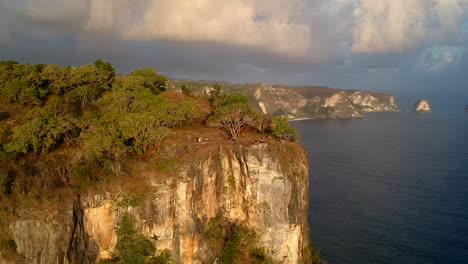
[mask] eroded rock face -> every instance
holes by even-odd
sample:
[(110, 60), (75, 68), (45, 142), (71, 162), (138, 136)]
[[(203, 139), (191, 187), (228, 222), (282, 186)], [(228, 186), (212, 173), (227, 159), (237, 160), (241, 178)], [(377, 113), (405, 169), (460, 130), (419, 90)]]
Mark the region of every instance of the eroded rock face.
[(183, 263), (214, 263), (216, 259), (204, 234), (209, 221), (215, 217), (221, 217), (230, 223), (239, 223), (255, 231), (258, 235), (257, 246), (265, 249), (266, 254), (281, 263), (304, 263), (306, 250), (309, 244), (309, 231), (307, 222), (308, 188), (307, 162), (304, 149), (297, 147), (294, 164), (284, 163), (276, 145), (267, 143), (243, 147), (239, 145), (219, 148), (182, 166), (175, 176), (167, 177), (158, 177), (154, 175), (148, 175), (151, 183), (151, 192), (135, 207), (120, 207), (114, 194), (107, 193), (85, 197), (78, 197), (68, 209), (51, 212), (29, 219), (19, 220), (11, 225), (15, 240), (18, 245), (18, 253), (24, 255), (28, 263), (96, 263), (101, 259), (109, 258), (115, 248), (117, 241), (116, 227), (123, 213), (131, 213), (143, 235), (150, 239), (158, 250), (170, 249), (174, 259)]
[(362, 111), (367, 112), (379, 112), (394, 111), (398, 111), (398, 107), (396, 106), (394, 96), (385, 94), (381, 94), (368, 92), (358, 91), (352, 91), (348, 96), (349, 100), (351, 101), (353, 105), (358, 106)]
[(272, 114), (280, 109), (288, 113), (293, 115), (297, 115), (301, 110), (308, 102), (308, 99), (301, 95), (297, 93), (291, 91), (287, 89), (279, 88), (275, 88), (264, 83), (261, 83), (254, 93), (255, 98), (258, 100), (259, 107), (264, 114)]
[(68, 208), (50, 208), (42, 211), (20, 210), (18, 212), (20, 219), (10, 224), (10, 229), (14, 240), (17, 246), (16, 250), (21, 256), (22, 261), (9, 261), (0, 257), (0, 263), (64, 263), (68, 263), (67, 254), (69, 248), (73, 226), (73, 212), (72, 207)]
[(415, 112), (419, 112), (430, 111), (431, 109), (427, 100), (421, 99), (416, 101), (413, 107), (413, 109)]
[(277, 86), (270, 86), (263, 83), (256, 88), (253, 94), (258, 103), (258, 107), (264, 114), (277, 114), (286, 115), (292, 118), (310, 118), (329, 119), (352, 118), (362, 117), (364, 112), (399, 111), (393, 96), (388, 94), (359, 91), (343, 90), (324, 87), (299, 87)]

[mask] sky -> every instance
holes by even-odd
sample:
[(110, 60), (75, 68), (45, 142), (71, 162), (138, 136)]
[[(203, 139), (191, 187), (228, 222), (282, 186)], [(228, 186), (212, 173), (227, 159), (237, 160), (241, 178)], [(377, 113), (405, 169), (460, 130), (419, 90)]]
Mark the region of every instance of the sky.
[(468, 0), (0, 0), (0, 60), (14, 60), (31, 64), (41, 63), (65, 65), (77, 65), (90, 63), (99, 58), (111, 62), (120, 73), (129, 72), (138, 68), (151, 67), (173, 79), (220, 80), (238, 83), (249, 82), (264, 82), (272, 84), (305, 85), (321, 85), (340, 88), (384, 91), (404, 96), (436, 97), (453, 96), (468, 99)]

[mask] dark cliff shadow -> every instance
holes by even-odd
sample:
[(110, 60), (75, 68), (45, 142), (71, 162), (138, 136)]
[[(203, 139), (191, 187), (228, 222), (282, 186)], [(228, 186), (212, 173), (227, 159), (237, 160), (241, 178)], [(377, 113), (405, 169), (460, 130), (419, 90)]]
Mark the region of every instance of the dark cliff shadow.
[(73, 207), (73, 228), (67, 252), (67, 259), (70, 264), (83, 264), (94, 263), (96, 260), (98, 252), (98, 247), (96, 243), (90, 239), (88, 234), (86, 233), (84, 225), (84, 211), (82, 205), (81, 198), (82, 197), (78, 196), (75, 201)]
[(0, 112), (0, 121), (6, 120), (10, 117), (10, 113), (8, 112)]

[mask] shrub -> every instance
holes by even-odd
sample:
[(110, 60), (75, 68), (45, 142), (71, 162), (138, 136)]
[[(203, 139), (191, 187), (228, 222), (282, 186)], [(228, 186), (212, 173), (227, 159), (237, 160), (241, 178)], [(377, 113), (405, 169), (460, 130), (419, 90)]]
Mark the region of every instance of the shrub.
[(215, 100), (220, 96), (221, 96), (222, 89), (221, 85), (220, 85), (217, 83), (213, 85), (213, 89), (210, 94), (210, 100), (213, 104), (214, 100)]
[(1, 198), (8, 194), (9, 189), (11, 182), (12, 179), (11, 178), (7, 172), (0, 171), (0, 198)]
[(0, 62), (0, 95), (6, 98), (9, 102), (25, 104), (33, 104), (38, 105), (49, 95), (53, 93), (60, 95), (73, 90), (76, 102), (82, 108), (90, 102), (98, 97), (102, 91), (108, 89), (113, 81), (115, 74), (113, 66), (109, 63), (98, 60), (93, 64), (85, 65), (78, 67), (60, 67), (56, 65), (34, 65), (22, 64), (15, 62)]
[(171, 262), (171, 253), (167, 250), (163, 250), (159, 255), (154, 254), (155, 248), (150, 241), (139, 233), (134, 224), (134, 219), (129, 213), (124, 213), (119, 223), (117, 231), (118, 239), (113, 259), (101, 261), (101, 263), (120, 263), (125, 264), (129, 263), (136, 264), (166, 264)]
[(219, 96), (214, 99), (213, 104), (216, 108), (212, 116), (209, 117), (207, 121), (207, 125), (213, 127), (217, 127), (225, 130), (230, 135), (232, 139), (237, 139), (237, 138), (246, 125), (256, 126), (258, 119), (258, 113), (252, 109), (248, 102), (248, 98), (241, 94), (235, 94), (233, 95), (225, 95)]
[(42, 67), (25, 64), (9, 61), (0, 62), (0, 96), (5, 97), (9, 102), (25, 104), (40, 104), (43, 99), (51, 92), (47, 83), (47, 81), (41, 73)]
[(192, 89), (188, 88), (187, 86), (183, 84), (184, 85), (181, 85), (182, 94), (183, 92), (184, 94), (189, 96), (192, 95), (192, 91), (193, 93)]
[(325, 262), (321, 259), (320, 251), (316, 250), (315, 247), (311, 241), (309, 244), (309, 249), (311, 256), (311, 264), (321, 264)]
[(13, 131), (13, 135), (14, 141), (5, 145), (4, 147), (7, 152), (30, 153), (45, 153), (52, 149), (59, 143), (63, 142), (68, 143), (79, 134), (79, 127), (78, 120), (72, 116), (67, 114), (63, 115), (52, 115), (47, 106), (38, 112), (33, 110), (29, 115), (30, 119), (23, 124), (14, 128)]
[(116, 160), (126, 152), (133, 151), (144, 154), (149, 144), (158, 142), (169, 134), (169, 128), (191, 121), (196, 118), (199, 114), (195, 104), (192, 99), (186, 99), (178, 104), (171, 102), (159, 95), (155, 95), (148, 90), (142, 90), (137, 92), (119, 91), (103, 96), (98, 102), (98, 107), (100, 110), (100, 114), (91, 119), (87, 125), (88, 129), (83, 134), (83, 138), (85, 150), (91, 155), (96, 156), (104, 155), (114, 160)]
[(258, 237), (254, 230), (248, 228), (240, 224), (227, 222), (225, 218), (218, 216), (210, 219), (205, 229), (204, 237), (208, 240), (211, 252), (218, 258), (217, 263), (225, 264), (236, 263), (268, 263), (272, 264), (277, 263), (267, 256), (264, 249), (257, 247)]
[(275, 117), (273, 120), (274, 124), (273, 129), (273, 135), (285, 139), (289, 139), (293, 141), (298, 141), (299, 137), (295, 128), (290, 126), (286, 117), (282, 116), (280, 117)]
[(123, 83), (124, 88), (129, 89), (139, 89), (142, 87), (150, 90), (154, 94), (159, 94), (167, 89), (167, 79), (165, 76), (157, 74), (155, 70), (146, 68), (145, 69), (141, 69), (134, 71), (127, 75)]
[(212, 104), (215, 108), (219, 108), (225, 106), (235, 104), (246, 104), (250, 103), (248, 97), (244, 95), (239, 93), (234, 93), (236, 94), (228, 95), (219, 95), (215, 97), (214, 98)]

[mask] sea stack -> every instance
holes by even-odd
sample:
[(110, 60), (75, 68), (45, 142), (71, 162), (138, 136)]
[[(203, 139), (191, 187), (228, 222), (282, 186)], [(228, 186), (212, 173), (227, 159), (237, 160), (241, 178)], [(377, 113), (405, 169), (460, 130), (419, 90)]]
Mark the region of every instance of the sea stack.
[(415, 102), (413, 109), (416, 112), (420, 112), (429, 111), (431, 110), (429, 104), (427, 100), (423, 99), (420, 99)]
[(468, 105), (466, 105), (464, 109), (465, 112), (468, 112)]

